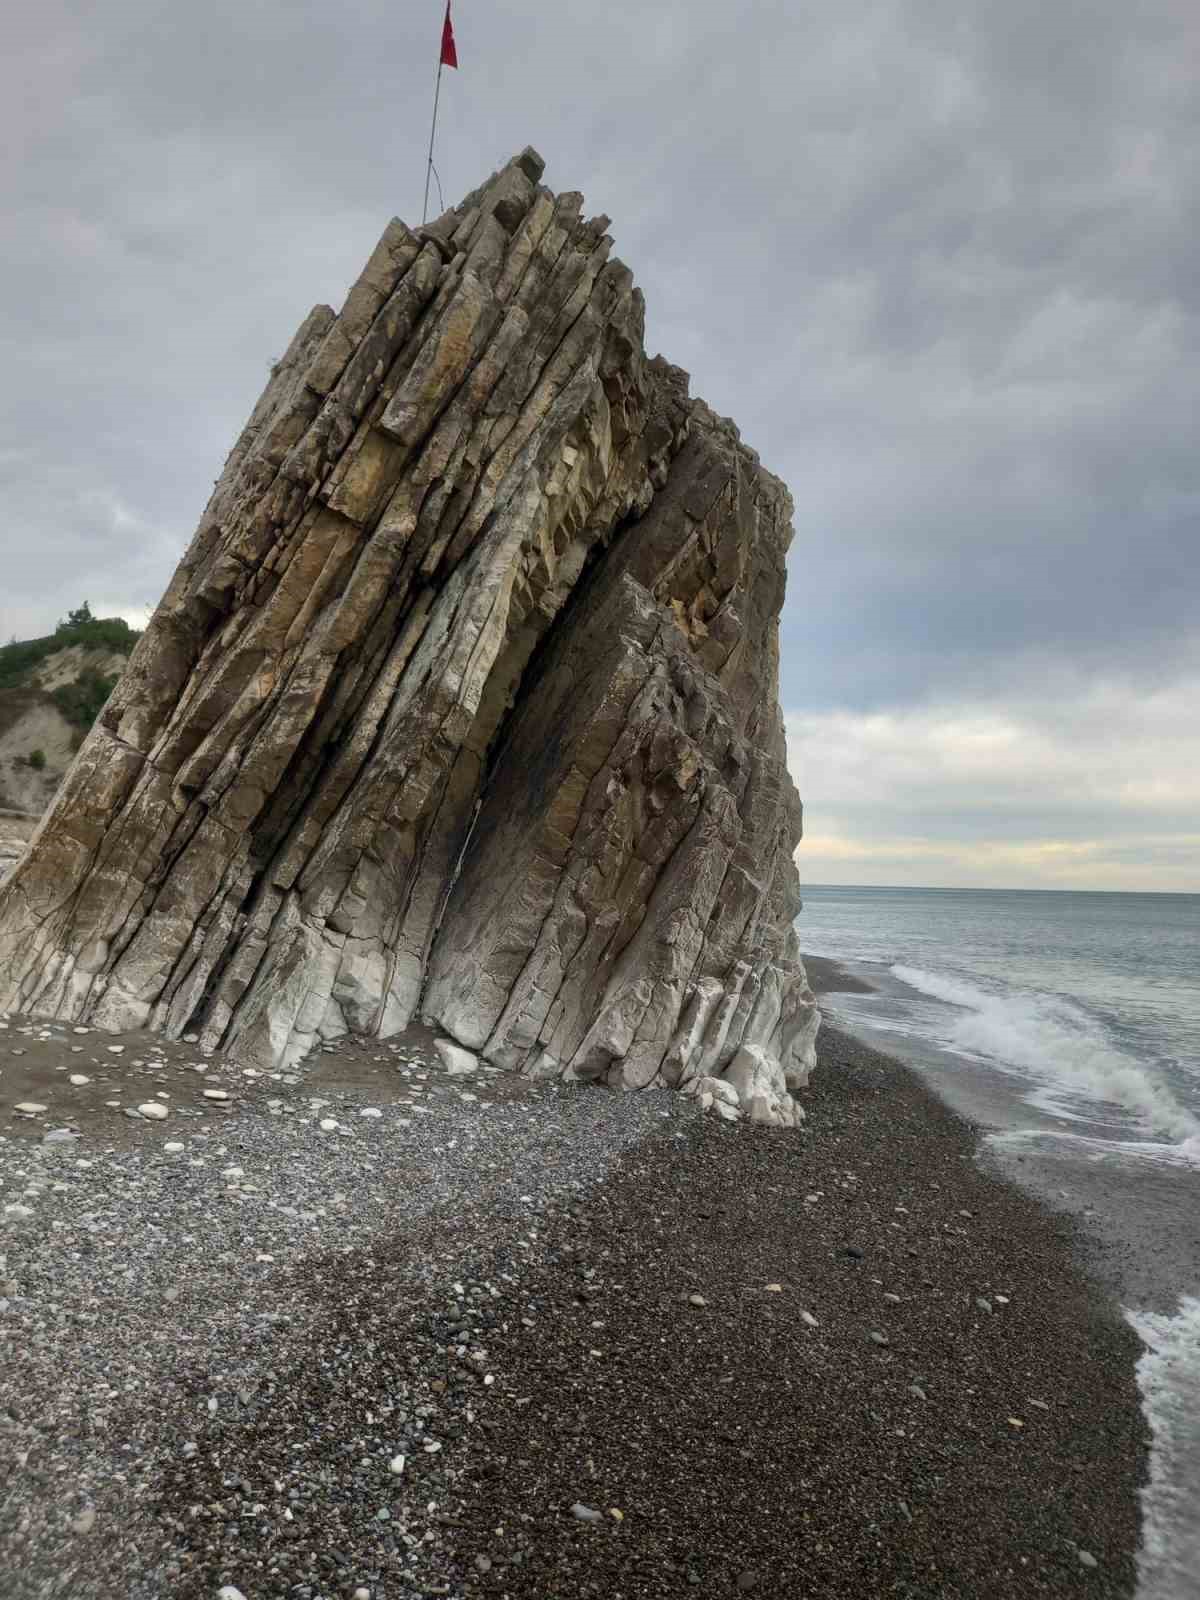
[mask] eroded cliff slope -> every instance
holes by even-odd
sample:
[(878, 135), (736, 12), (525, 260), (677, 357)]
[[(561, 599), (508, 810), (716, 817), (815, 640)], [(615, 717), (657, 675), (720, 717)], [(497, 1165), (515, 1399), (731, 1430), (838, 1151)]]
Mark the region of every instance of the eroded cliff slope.
[(318, 306), (299, 330), (231, 453), (190, 548), (30, 850), (0, 894), (0, 1005), (117, 1028), (192, 1033), (249, 1064), (293, 1063), (320, 1038), (397, 1032), (419, 1015), (502, 1065), (635, 1087), (665, 1080), (762, 1119), (790, 1123), (813, 1057), (816, 1015), (793, 935), (800, 805), (787, 773), (777, 690), (778, 630), (792, 503), (730, 424), (687, 395), (687, 375), (643, 351), (643, 297), (611, 250), (607, 218), (583, 220), (580, 195), (547, 192), (539, 156), (527, 150), (436, 224), (413, 231), (393, 220), (339, 314)]

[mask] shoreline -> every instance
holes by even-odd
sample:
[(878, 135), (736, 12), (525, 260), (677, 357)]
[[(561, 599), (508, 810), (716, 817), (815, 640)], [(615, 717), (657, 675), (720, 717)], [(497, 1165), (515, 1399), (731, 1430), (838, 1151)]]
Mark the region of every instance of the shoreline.
[(802, 958), (812, 991), (816, 996), (833, 993), (867, 994), (876, 992), (873, 985), (850, 973), (836, 959), (804, 953)]
[[(802, 1132), (718, 1123), (680, 1096), (452, 1080), (411, 1049), (346, 1047), (312, 1058), (296, 1088), (270, 1086), (295, 1112), (271, 1118), (256, 1090), (211, 1128), (128, 1124), (123, 1143), (96, 1132), (65, 1155), (10, 1135), (5, 1084), (0, 1169), (6, 1202), (19, 1190), (34, 1215), (2, 1230), (9, 1303), (3, 1360), (10, 1396), (0, 1563), (19, 1576), (4, 1600), (68, 1592), (80, 1600), (211, 1599), (223, 1583), (254, 1599), (370, 1594), (372, 1599), (803, 1594), (817, 1600), (891, 1594), (940, 1600), (1131, 1595), (1146, 1431), (1132, 1370), (1141, 1345), (1079, 1260), (1075, 1228), (975, 1162), (976, 1129), (945, 1107), (909, 1068), (825, 1024)], [(317, 1111), (342, 1122), (336, 1142), (317, 1131)]]

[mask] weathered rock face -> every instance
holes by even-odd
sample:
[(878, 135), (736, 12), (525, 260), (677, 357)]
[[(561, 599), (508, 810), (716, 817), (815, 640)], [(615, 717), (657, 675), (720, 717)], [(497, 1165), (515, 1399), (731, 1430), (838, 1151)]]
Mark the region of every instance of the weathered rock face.
[(634, 1087), (665, 1081), (767, 1121), (790, 1122), (812, 1061), (817, 1017), (796, 948), (798, 801), (788, 776), (777, 692), (777, 633), (792, 504), (727, 422), (687, 396), (687, 375), (643, 353), (643, 301), (598, 219), (583, 221), (580, 196), (541, 188), (542, 160), (527, 150), (447, 216), (415, 232), (393, 220), (339, 314), (318, 306), (299, 330), (231, 453), (190, 549), (28, 853), (0, 894), (0, 1007), (178, 1035), (190, 1030), (249, 1064), (293, 1063), (320, 1038), (397, 1032), (418, 1014), (498, 1064)]

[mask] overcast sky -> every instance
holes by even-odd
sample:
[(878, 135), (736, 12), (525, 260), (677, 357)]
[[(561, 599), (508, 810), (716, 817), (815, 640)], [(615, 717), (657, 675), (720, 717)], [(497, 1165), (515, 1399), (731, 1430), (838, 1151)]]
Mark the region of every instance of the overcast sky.
[[(648, 337), (791, 485), (797, 512), (784, 631), (783, 700), (809, 834), (799, 858), (805, 881), (1200, 890), (1200, 448), (1200, 230), (1200, 6), (1180, 0), (454, 0), (461, 70), (444, 80), (438, 164), (449, 204), (527, 142), (544, 154), (551, 187), (583, 189), (648, 295)], [(156, 603), (267, 370), (313, 302), (338, 302), (390, 214), (419, 219), (441, 0), (105, 0), (42, 0), (9, 11), (0, 77), (0, 545), (0, 637), (43, 633), (84, 597), (97, 612), (134, 614)]]

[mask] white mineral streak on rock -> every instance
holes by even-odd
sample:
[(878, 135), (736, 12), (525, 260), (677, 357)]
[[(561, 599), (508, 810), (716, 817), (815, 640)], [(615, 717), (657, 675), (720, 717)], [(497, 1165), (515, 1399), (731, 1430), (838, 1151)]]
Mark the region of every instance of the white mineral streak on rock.
[(288, 1071), (316, 1044), (348, 1033), (388, 1037), (420, 1015), (488, 1064), (630, 1088), (661, 1084), (693, 1090), (720, 1115), (794, 1124), (818, 1022), (794, 936), (801, 809), (789, 777), (778, 695), (778, 630), (792, 502), (729, 423), (687, 395), (687, 375), (643, 351), (643, 298), (612, 251), (605, 217), (584, 221), (580, 196), (541, 188), (542, 160), (526, 150), (455, 210), (416, 232), (393, 220), (339, 313), (318, 306), (297, 333), (233, 448), (194, 538), (131, 661), (28, 850), (0, 892), (0, 1006), (117, 1031), (144, 1029), (222, 1049), (239, 1065)]

